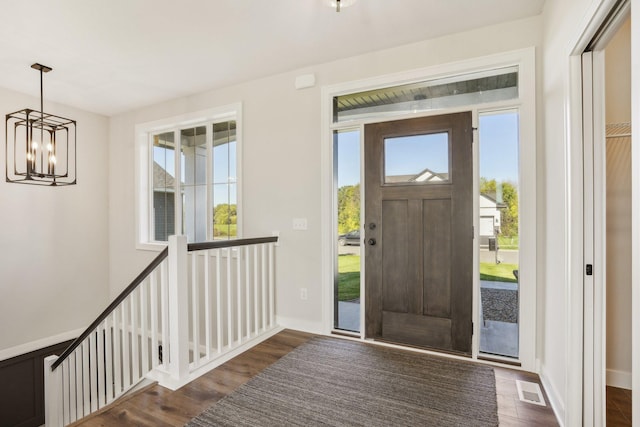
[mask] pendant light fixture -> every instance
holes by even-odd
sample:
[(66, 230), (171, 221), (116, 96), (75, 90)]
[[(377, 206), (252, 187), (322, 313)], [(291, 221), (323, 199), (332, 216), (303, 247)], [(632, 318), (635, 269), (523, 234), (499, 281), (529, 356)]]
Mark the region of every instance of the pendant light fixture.
[(52, 68), (36, 63), (30, 67), (40, 72), (40, 111), (28, 108), (6, 115), (6, 182), (56, 186), (76, 184), (76, 121), (44, 112), (43, 105), (43, 74), (50, 72)]
[(345, 8), (350, 6), (354, 4), (357, 0), (326, 0), (326, 3), (331, 7), (336, 9), (336, 12), (340, 12), (342, 8)]

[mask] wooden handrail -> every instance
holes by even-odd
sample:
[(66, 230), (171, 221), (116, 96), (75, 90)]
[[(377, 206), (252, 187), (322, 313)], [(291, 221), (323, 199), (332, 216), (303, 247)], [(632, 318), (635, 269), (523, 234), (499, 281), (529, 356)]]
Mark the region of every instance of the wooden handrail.
[(253, 238), (239, 239), (235, 239), (214, 241), (195, 243), (191, 243), (187, 245), (188, 251), (194, 251), (214, 249), (242, 246), (267, 243), (274, 243), (278, 241), (277, 235), (272, 237)]
[(160, 252), (160, 253), (120, 294), (94, 321), (60, 356), (51, 366), (51, 370), (55, 369), (91, 334), (122, 301), (137, 288), (140, 283), (168, 256), (168, 246)]
[[(56, 369), (107, 317), (121, 303), (141, 284), (154, 269), (158, 267), (163, 260), (167, 258), (168, 254), (168, 247), (165, 247), (160, 253), (118, 296), (109, 305), (92, 323), (60, 356), (51, 366), (51, 370)], [(233, 247), (267, 243), (274, 243), (278, 241), (278, 237), (270, 237), (239, 239), (235, 239), (195, 243), (191, 243), (187, 245), (188, 251), (195, 251)]]

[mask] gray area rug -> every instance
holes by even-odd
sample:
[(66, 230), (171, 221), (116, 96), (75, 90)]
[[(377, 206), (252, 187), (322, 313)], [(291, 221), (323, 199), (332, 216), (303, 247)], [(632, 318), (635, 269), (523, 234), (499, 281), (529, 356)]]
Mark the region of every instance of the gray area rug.
[(189, 422), (186, 426), (315, 426), (319, 425), (338, 426), (498, 426), (498, 418), (494, 370), (488, 366), (344, 340), (316, 337), (293, 351)]
[(481, 295), (483, 314), (484, 320), (490, 320), (511, 323), (518, 323), (518, 290), (481, 288)]

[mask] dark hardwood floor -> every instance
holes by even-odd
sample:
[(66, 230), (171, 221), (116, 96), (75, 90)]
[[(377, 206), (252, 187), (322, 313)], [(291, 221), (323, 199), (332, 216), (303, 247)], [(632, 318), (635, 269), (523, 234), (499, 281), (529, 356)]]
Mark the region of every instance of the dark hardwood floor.
[[(87, 427), (110, 426), (182, 426), (191, 419), (250, 379), (261, 371), (298, 346), (309, 340), (314, 335), (290, 330), (285, 330), (174, 392), (158, 385), (154, 385), (110, 407), (106, 411), (75, 424)], [(499, 418), (501, 426), (558, 426), (550, 406), (543, 407), (519, 401), (515, 381), (517, 379), (539, 382), (537, 375), (504, 368), (495, 368)]]
[(631, 426), (632, 401), (631, 390), (629, 390), (607, 386), (606, 389), (606, 408), (607, 426)]

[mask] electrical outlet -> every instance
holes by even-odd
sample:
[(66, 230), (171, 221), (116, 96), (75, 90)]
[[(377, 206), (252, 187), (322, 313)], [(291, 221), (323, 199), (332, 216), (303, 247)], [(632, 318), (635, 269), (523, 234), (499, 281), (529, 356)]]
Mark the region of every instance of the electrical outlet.
[(292, 224), (293, 231), (294, 230), (307, 230), (307, 219), (305, 218), (294, 218)]
[(308, 299), (308, 295), (307, 288), (300, 288), (300, 299), (302, 300), (306, 300)]

